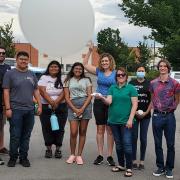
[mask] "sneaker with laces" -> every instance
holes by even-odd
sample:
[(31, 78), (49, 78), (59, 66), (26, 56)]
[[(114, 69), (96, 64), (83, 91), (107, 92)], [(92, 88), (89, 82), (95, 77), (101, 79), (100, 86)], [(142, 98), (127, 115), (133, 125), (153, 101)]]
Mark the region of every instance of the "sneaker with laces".
[(157, 177), (165, 174), (165, 173), (164, 169), (160, 168), (158, 168), (154, 173), (153, 171), (153, 175)]
[(12, 158), (10, 158), (7, 164), (8, 167), (15, 167), (16, 163), (16, 159)]
[(4, 165), (4, 161), (0, 158), (0, 165)]
[(108, 156), (107, 158), (107, 162), (109, 166), (115, 166), (115, 164), (114, 160), (112, 156)]
[(61, 150), (56, 150), (55, 153), (55, 158), (60, 158), (58, 159), (62, 158), (62, 155)]
[(103, 163), (103, 156), (100, 155), (98, 156), (97, 157), (94, 161), (95, 166), (96, 165), (99, 165)]
[(45, 158), (52, 158), (52, 150), (49, 150), (49, 149), (45, 151)]
[(166, 178), (171, 179), (173, 178), (173, 175), (172, 170), (167, 169), (165, 175), (166, 173)]
[(31, 166), (29, 161), (26, 157), (25, 159), (20, 159), (19, 164), (20, 164), (24, 167), (30, 167)]

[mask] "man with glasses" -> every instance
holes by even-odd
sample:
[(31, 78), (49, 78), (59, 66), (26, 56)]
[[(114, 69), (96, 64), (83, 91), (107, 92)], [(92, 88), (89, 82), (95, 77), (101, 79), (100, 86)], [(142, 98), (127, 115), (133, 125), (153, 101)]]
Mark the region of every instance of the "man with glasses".
[(4, 95), (4, 99), (6, 111), (6, 115), (9, 119), (10, 127), (10, 150), (9, 152), (10, 158), (7, 165), (9, 167), (14, 167), (18, 158), (19, 158), (19, 162), (22, 166), (26, 167), (30, 167), (30, 163), (28, 159), (29, 142), (31, 134), (34, 124), (34, 109), (33, 96), (36, 99), (38, 104), (37, 115), (40, 115), (42, 108), (40, 100), (40, 95), (38, 89), (37, 83), (37, 79), (34, 73), (29, 70), (28, 71), (29, 55), (27, 52), (21, 51), (17, 53), (16, 62), (16, 68), (9, 71), (5, 75), (3, 81)]
[[(3, 111), (3, 94), (2, 83), (4, 75), (7, 71), (11, 69), (12, 68), (8, 65), (4, 63), (5, 59), (6, 53), (5, 47), (1, 46), (0, 47), (0, 154), (8, 154), (8, 150), (4, 147), (4, 125), (5, 121), (3, 117), (4, 117), (3, 114), (4, 114)], [(4, 162), (0, 157), (0, 165), (3, 165), (4, 163)]]
[[(152, 81), (151, 80), (150, 87), (150, 91), (152, 94), (152, 101), (154, 112), (153, 111), (152, 122), (152, 126), (154, 138), (155, 146), (156, 160), (156, 164), (158, 168), (153, 174), (155, 176), (160, 176), (164, 174), (165, 174), (167, 178), (173, 178), (173, 174), (172, 171), (174, 167), (175, 153), (175, 141), (176, 121), (174, 112), (179, 104), (179, 100), (180, 86), (178, 82), (170, 77), (169, 75), (171, 68), (170, 63), (165, 59), (161, 59), (163, 60), (160, 60), (157, 66), (158, 70), (159, 70), (160, 76)], [(167, 146), (167, 155), (166, 162), (164, 162), (164, 158), (162, 146), (162, 140), (163, 132), (165, 137)]]

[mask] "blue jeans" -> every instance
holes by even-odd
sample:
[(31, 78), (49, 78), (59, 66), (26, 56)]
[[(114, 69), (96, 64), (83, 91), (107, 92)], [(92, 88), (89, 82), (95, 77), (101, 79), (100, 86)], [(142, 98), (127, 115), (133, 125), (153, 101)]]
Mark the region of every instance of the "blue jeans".
[(136, 160), (137, 158), (136, 156), (137, 152), (137, 148), (138, 134), (138, 130), (140, 125), (140, 160), (143, 161), (144, 161), (145, 157), (146, 150), (147, 144), (147, 134), (150, 120), (149, 118), (147, 119), (136, 120), (133, 125), (133, 130), (132, 139), (133, 143), (132, 144), (133, 156), (133, 160)]
[[(155, 145), (156, 159), (156, 166), (162, 169), (167, 169), (171, 170), (174, 168), (175, 150), (175, 137), (176, 125), (176, 121), (174, 113), (170, 113), (165, 115), (158, 113), (153, 113), (152, 121), (152, 125), (154, 138)], [(164, 164), (164, 158), (162, 146), (162, 141), (163, 131), (166, 140), (167, 148), (167, 153), (166, 164)]]
[(10, 125), (10, 158), (17, 159), (19, 155), (20, 160), (21, 159), (24, 159), (28, 157), (29, 143), (31, 134), (34, 124), (34, 110), (13, 110), (12, 115), (12, 116), (9, 121)]
[[(126, 159), (126, 168), (128, 169), (132, 169), (132, 129), (129, 129), (124, 126), (126, 125), (110, 124), (109, 124), (112, 130), (112, 131), (114, 138), (116, 146), (116, 152), (118, 160), (119, 165), (124, 167), (125, 165), (125, 161)], [(124, 158), (125, 156), (125, 159)]]

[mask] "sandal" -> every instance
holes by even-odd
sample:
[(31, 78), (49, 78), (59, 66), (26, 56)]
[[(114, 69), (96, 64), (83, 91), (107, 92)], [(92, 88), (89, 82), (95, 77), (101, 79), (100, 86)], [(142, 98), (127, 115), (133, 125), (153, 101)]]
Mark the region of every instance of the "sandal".
[(131, 177), (133, 174), (131, 169), (127, 169), (124, 175), (124, 177)]
[(116, 172), (125, 171), (125, 167), (120, 166), (116, 166), (111, 169), (112, 172)]

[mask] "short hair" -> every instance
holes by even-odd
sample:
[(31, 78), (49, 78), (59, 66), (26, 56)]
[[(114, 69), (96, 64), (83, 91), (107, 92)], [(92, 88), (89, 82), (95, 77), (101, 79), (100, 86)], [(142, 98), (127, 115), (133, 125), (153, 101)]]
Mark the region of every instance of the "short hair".
[(6, 52), (6, 48), (2, 45), (0, 45), (0, 49), (4, 49)]
[(142, 64), (138, 64), (136, 67), (136, 71), (141, 67), (142, 67), (146, 70), (145, 71), (147, 70), (145, 66)]
[(19, 58), (21, 56), (25, 56), (29, 58), (29, 54), (25, 51), (19, 51), (16, 56), (16, 58)]
[(116, 65), (115, 66), (115, 61), (112, 55), (108, 53), (102, 53), (100, 56), (100, 58), (98, 64), (98, 68), (102, 71), (104, 71), (103, 67), (102, 69), (101, 60), (105, 57), (107, 57), (109, 59), (110, 63), (110, 69), (111, 71), (115, 69)]
[(121, 71), (126, 74), (126, 82), (128, 79), (128, 73), (125, 67), (119, 67), (116, 71), (116, 83), (117, 81), (117, 77), (118, 71)]
[(170, 73), (171, 67), (171, 66), (170, 62), (166, 59), (162, 59), (158, 62), (157, 67), (158, 71), (159, 69), (159, 67), (161, 62), (165, 63), (168, 69), (168, 73)]

